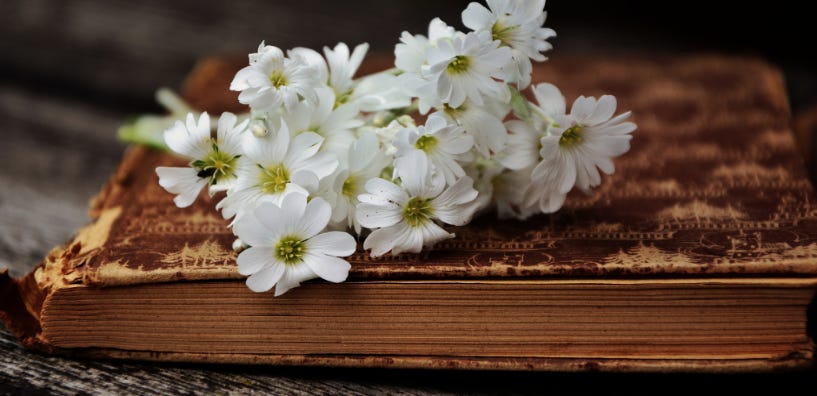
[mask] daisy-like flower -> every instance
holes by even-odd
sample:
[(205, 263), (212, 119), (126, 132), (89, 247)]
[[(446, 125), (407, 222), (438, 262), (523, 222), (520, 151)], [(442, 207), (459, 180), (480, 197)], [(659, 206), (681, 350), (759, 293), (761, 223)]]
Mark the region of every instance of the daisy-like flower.
[(531, 119), (526, 121), (518, 120), (511, 120), (505, 123), (509, 132), (506, 149), (497, 154), (496, 159), (504, 166), (513, 170), (520, 170), (534, 166), (540, 159), (539, 147), (541, 138), (546, 136), (556, 117), (564, 116), (566, 107), (564, 97), (555, 85), (547, 83), (541, 83), (533, 87), (533, 93), (537, 103), (528, 102), (527, 106), (531, 111)]
[[(461, 126), (454, 124), (449, 124), (443, 116), (435, 113), (428, 117), (424, 126), (419, 126), (415, 128), (404, 128), (397, 132), (394, 143), (397, 148), (396, 157), (403, 157), (413, 151), (421, 151), (425, 153), (433, 165), (435, 170), (441, 174), (448, 185), (453, 185), (457, 180), (465, 175), (463, 168), (457, 161), (460, 156), (468, 152), (472, 147), (474, 143), (473, 137), (466, 134)], [(408, 161), (407, 166), (414, 166)]]
[(338, 161), (334, 155), (328, 152), (318, 152), (323, 141), (323, 137), (311, 132), (304, 132), (291, 139), (287, 124), (283, 122), (277, 133), (259, 137), (248, 134), (244, 138), (242, 163), (237, 172), (238, 180), (227, 193), (227, 197), (220, 201), (217, 206), (225, 218), (230, 218), (253, 210), (263, 199), (278, 204), (289, 194), (298, 193), (306, 196), (318, 190), (320, 180), (330, 175), (336, 169)]
[(473, 180), (469, 177), (465, 176), (446, 189), (443, 180), (432, 177), (432, 167), (424, 152), (414, 151), (396, 160), (396, 167), (403, 170), (400, 174), (401, 186), (380, 178), (370, 179), (364, 187), (368, 193), (360, 195), (356, 216), (361, 225), (374, 230), (364, 241), (364, 249), (370, 249), (373, 257), (380, 256), (390, 251), (394, 255), (404, 252), (419, 253), (424, 246), (431, 246), (440, 241), (454, 237), (435, 222), (435, 220), (452, 225), (463, 225), (469, 222), (475, 209), (473, 202), (479, 193), (472, 188)]
[(411, 105), (411, 95), (397, 81), (397, 77), (388, 71), (369, 75), (355, 81), (354, 77), (369, 47), (366, 43), (360, 44), (350, 53), (348, 46), (344, 43), (339, 43), (332, 49), (324, 47), (325, 60), (318, 52), (311, 49), (299, 47), (291, 50), (289, 54), (296, 54), (317, 70), (321, 83), (325, 84), (334, 91), (336, 100), (333, 107), (338, 107), (345, 104), (354, 104), (360, 111), (371, 112), (397, 108), (403, 108)]
[(359, 45), (350, 53), (348, 46), (344, 43), (339, 43), (332, 50), (324, 46), (324, 52), (330, 72), (329, 77), (329, 84), (334, 90), (337, 96), (338, 103), (344, 103), (348, 100), (352, 93), (354, 88), (354, 83), (353, 78), (368, 51), (369, 45), (365, 43)]
[(390, 163), (389, 159), (380, 148), (377, 136), (372, 132), (364, 134), (353, 144), (348, 147), (348, 156), (341, 161), (341, 168), (334, 180), (332, 191), (336, 192), (329, 201), (333, 206), (332, 223), (354, 229), (355, 233), (359, 235), (361, 231), (361, 226), (355, 215), (358, 196), (363, 193), (365, 184), (368, 180), (380, 176), (382, 172)]
[(454, 28), (449, 26), (439, 18), (435, 18), (429, 23), (428, 33), (428, 37), (421, 35), (412, 35), (408, 32), (404, 31), (401, 36), (400, 41), (395, 47), (395, 66), (399, 69), (406, 73), (410, 73), (419, 74), (423, 65), (427, 65), (427, 50), (431, 47), (436, 46), (438, 41), (444, 39), (452, 39), (458, 32)]
[(485, 103), (481, 106), (466, 100), (463, 104), (455, 108), (448, 105), (443, 105), (438, 113), (444, 116), (452, 123), (462, 126), (466, 132), (474, 138), (474, 146), (482, 156), (487, 157), (502, 150), (507, 140), (507, 131), (502, 121), (507, 115), (510, 110), (510, 106), (490, 98), (485, 98)]
[(283, 122), (288, 126), (290, 133), (293, 137), (303, 132), (313, 132), (323, 137), (325, 141), (321, 144), (321, 149), (344, 154), (349, 146), (355, 139), (354, 129), (362, 126), (364, 122), (359, 116), (359, 110), (355, 104), (346, 104), (335, 108), (336, 96), (332, 89), (327, 87), (316, 88), (316, 102), (300, 102), (284, 113), (277, 119), (273, 119), (272, 123), (277, 129), (281, 125), (274, 125)]
[(547, 59), (542, 53), (551, 49), (552, 45), (546, 41), (556, 35), (552, 29), (543, 27), (547, 14), (544, 10), (545, 6), (545, 0), (488, 0), (489, 9), (478, 3), (474, 2), (470, 3), (462, 15), (463, 24), (474, 31), (485, 32), (490, 32), (492, 39), (500, 41), (502, 46), (506, 46), (512, 49), (512, 61), (503, 68), (506, 74), (505, 81), (516, 83), (520, 89), (526, 88), (530, 83), (532, 68), (531, 59), (541, 62)]
[(463, 104), (466, 98), (479, 105), (484, 104), (483, 96), (491, 97), (504, 102), (510, 101), (510, 93), (507, 86), (503, 83), (496, 80), (503, 77), (501, 69), (511, 60), (511, 50), (507, 47), (499, 47), (500, 42), (491, 39), (489, 32), (473, 32), (461, 37), (455, 37), (450, 40), (441, 40), (436, 47), (428, 49), (428, 65), (422, 67), (423, 78), (428, 81), (441, 102), (455, 108)]
[(637, 128), (634, 123), (626, 121), (630, 115), (629, 111), (614, 117), (617, 105), (616, 98), (607, 94), (598, 99), (581, 96), (572, 104), (571, 114), (557, 116), (547, 135), (540, 139), (541, 148), (539, 154), (542, 159), (534, 168), (531, 175), (532, 182), (530, 190), (526, 194), (526, 205), (538, 204), (542, 212), (553, 212), (563, 203), (564, 197), (574, 186), (586, 192), (601, 183), (600, 170), (609, 175), (615, 170), (612, 158), (623, 154), (630, 149), (631, 132)]
[(284, 105), (287, 109), (292, 108), (302, 97), (310, 101), (315, 101), (315, 88), (320, 82), (318, 70), (312, 66), (299, 53), (292, 53), (288, 59), (279, 48), (272, 46), (266, 46), (262, 43), (257, 53), (250, 56), (250, 65), (237, 72), (230, 86), (232, 91), (240, 91), (239, 102), (246, 104), (255, 110), (272, 110)]
[(240, 145), (241, 136), (247, 128), (248, 120), (237, 124), (237, 117), (230, 113), (224, 113), (219, 119), (215, 138), (211, 137), (210, 119), (208, 113), (202, 113), (197, 122), (192, 114), (187, 115), (186, 124), (178, 120), (174, 126), (164, 132), (165, 142), (171, 150), (191, 160), (189, 167), (157, 167), (156, 172), (159, 177), (159, 184), (169, 192), (176, 195), (173, 202), (179, 207), (188, 207), (194, 202), (202, 188), (209, 185), (211, 193), (229, 188), (235, 182), (239, 159), (242, 153)]
[(245, 284), (254, 292), (265, 292), (275, 287), (275, 296), (281, 295), (304, 281), (320, 277), (325, 280), (336, 283), (345, 281), (351, 266), (346, 260), (339, 258), (351, 255), (356, 249), (356, 242), (352, 236), (344, 232), (333, 231), (322, 233), (330, 219), (332, 209), (328, 203), (320, 198), (314, 198), (307, 203), (307, 196), (300, 194), (290, 194), (285, 197), (279, 206), (269, 202), (262, 203), (249, 215), (236, 219), (233, 230), (240, 240), (252, 246), (238, 254), (237, 262), (239, 274), (250, 275)]

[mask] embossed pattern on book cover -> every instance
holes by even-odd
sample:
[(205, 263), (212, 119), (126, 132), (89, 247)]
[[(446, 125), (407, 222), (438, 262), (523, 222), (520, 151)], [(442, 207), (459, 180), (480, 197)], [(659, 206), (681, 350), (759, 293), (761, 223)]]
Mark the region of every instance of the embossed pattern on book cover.
[[(569, 104), (579, 92), (597, 96), (608, 92), (618, 97), (620, 109), (630, 109), (639, 128), (634, 134), (631, 151), (616, 161), (616, 174), (605, 178), (592, 196), (573, 192), (559, 213), (534, 217), (527, 221), (501, 221), (489, 212), (465, 227), (452, 228), (457, 237), (439, 244), (427, 252), (371, 259), (362, 249), (351, 257), (350, 280), (386, 278), (527, 277), (617, 277), (817, 274), (817, 207), (811, 206), (812, 190), (789, 128), (789, 111), (781, 76), (765, 63), (750, 59), (705, 56), (654, 60), (570, 58), (554, 60), (536, 68), (533, 82), (560, 81)], [(58, 273), (69, 283), (114, 284), (190, 279), (238, 278), (227, 224), (206, 196), (191, 208), (177, 209), (170, 195), (159, 187), (153, 170), (157, 165), (180, 164), (177, 158), (140, 148), (131, 151), (109, 186), (101, 193), (94, 210), (97, 221), (80, 233), (74, 245), (68, 246), (62, 259), (71, 262)], [(225, 92), (232, 75), (223, 74)], [(46, 274), (58, 267), (47, 263)]]

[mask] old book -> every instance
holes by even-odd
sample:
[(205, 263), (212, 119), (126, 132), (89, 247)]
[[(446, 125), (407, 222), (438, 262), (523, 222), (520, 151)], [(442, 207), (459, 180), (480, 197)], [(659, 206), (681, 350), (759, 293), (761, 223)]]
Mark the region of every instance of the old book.
[[(524, 221), (498, 221), (489, 215), (456, 230), (457, 237), (420, 256), (408, 254), (374, 260), (361, 251), (353, 256), (349, 282), (340, 285), (314, 281), (281, 297), (250, 293), (237, 273), (227, 225), (206, 199), (187, 209), (178, 209), (156, 181), (155, 166), (180, 163), (179, 159), (143, 147), (129, 150), (119, 169), (92, 204), (93, 221), (64, 246), (56, 248), (32, 273), (19, 281), (0, 276), (0, 317), (26, 346), (44, 351), (85, 356), (177, 361), (345, 366), (561, 370), (737, 371), (778, 369), (810, 365), (814, 347), (807, 331), (807, 309), (817, 289), (817, 210), (809, 205), (814, 198), (790, 130), (788, 106), (780, 74), (762, 62), (750, 59), (703, 56), (657, 59), (566, 58), (537, 67), (533, 81), (559, 81), (567, 95), (614, 93), (639, 125), (630, 153), (618, 160), (616, 174), (606, 179), (593, 196), (572, 195), (561, 212)], [(199, 106), (216, 113), (233, 98), (225, 88), (239, 65), (214, 59), (201, 65), (188, 81), (187, 98)]]

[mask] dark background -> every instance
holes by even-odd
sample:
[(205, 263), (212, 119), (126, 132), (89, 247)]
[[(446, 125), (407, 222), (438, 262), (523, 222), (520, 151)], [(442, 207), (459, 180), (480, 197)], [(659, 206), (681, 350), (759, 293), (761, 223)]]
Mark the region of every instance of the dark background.
[[(418, 0), (293, 1), (121, 0), (0, 0), (0, 265), (22, 275), (54, 246), (63, 242), (86, 221), (87, 200), (97, 192), (117, 164), (125, 147), (115, 139), (115, 130), (129, 115), (160, 111), (152, 96), (158, 86), (177, 88), (199, 57), (217, 54), (244, 54), (254, 51), (261, 40), (283, 48), (302, 46), (317, 48), (343, 41), (351, 45), (369, 41), (374, 51), (391, 52), (402, 30), (425, 34), (428, 23), (435, 15), (460, 28), (460, 12), (469, 2)], [(728, 388), (732, 394), (766, 388), (778, 394), (804, 384), (814, 390), (814, 371), (773, 375), (698, 375), (491, 373), (253, 367), (216, 367), (108, 362), (87, 362), (41, 356), (22, 350), (0, 325), (0, 392), (36, 393), (46, 387), (55, 393), (96, 392), (164, 393), (168, 391), (201, 392), (260, 389), (271, 392), (454, 393), (526, 393), (587, 391), (601, 384), (609, 392), (660, 394), (671, 389), (695, 393)], [(766, 2), (759, 6), (737, 1), (660, 1), (550, 0), (547, 25), (558, 32), (551, 58), (578, 52), (614, 56), (646, 56), (706, 52), (759, 56), (780, 67), (785, 75), (794, 117), (817, 115), (817, 64), (814, 60), (814, 16), (802, 10), (796, 1)]]
[[(402, 30), (425, 34), (428, 21), (435, 16), (461, 28), (460, 13), (469, 1), (404, 0), (400, 1), (359, 0), (347, 1), (287, 0), (281, 1), (131, 0), (3, 0), (0, 4), (0, 81), (101, 102), (132, 113), (152, 109), (152, 92), (159, 86), (176, 87), (198, 57), (215, 54), (245, 54), (254, 50), (262, 39), (283, 48), (302, 46), (316, 48), (342, 41), (352, 44), (369, 41), (375, 51), (391, 52)], [(813, 60), (814, 16), (801, 9), (797, 1), (762, 2), (760, 6), (738, 1), (698, 0), (669, 2), (646, 0), (550, 0), (547, 6), (549, 17), (546, 25), (558, 31), (551, 56), (572, 52), (626, 54), (647, 52), (668, 53), (714, 51), (762, 56), (783, 67), (790, 78), (795, 111), (815, 100), (815, 64)]]

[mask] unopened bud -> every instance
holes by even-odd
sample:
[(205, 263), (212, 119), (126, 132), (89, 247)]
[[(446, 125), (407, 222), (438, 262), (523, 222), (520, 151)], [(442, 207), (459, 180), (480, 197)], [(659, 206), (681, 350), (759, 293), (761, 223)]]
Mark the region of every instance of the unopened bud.
[(253, 135), (260, 138), (261, 137), (267, 136), (269, 132), (265, 125), (263, 121), (258, 120), (254, 122), (253, 122), (250, 128)]
[(239, 239), (237, 239), (232, 243), (232, 248), (235, 252), (239, 253), (244, 250), (248, 248), (249, 246)]

